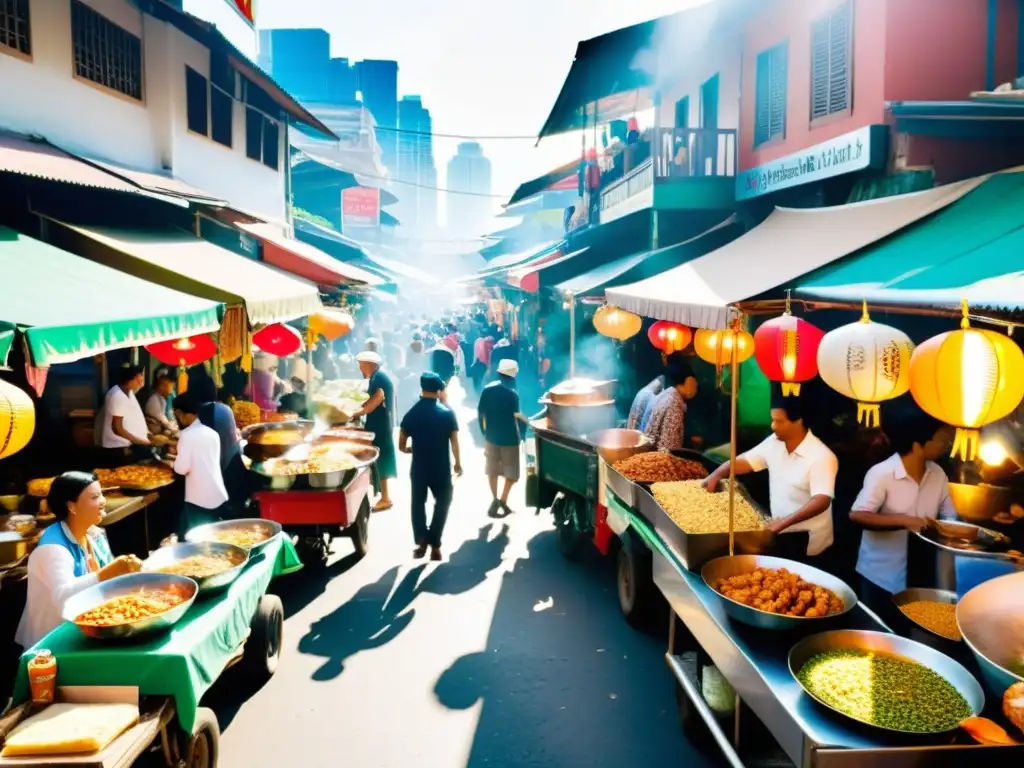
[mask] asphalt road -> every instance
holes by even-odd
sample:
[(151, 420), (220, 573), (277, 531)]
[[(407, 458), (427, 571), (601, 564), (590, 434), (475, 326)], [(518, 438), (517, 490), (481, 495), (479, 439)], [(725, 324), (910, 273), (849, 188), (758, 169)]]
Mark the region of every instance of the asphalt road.
[(579, 563), (567, 563), (558, 552), (549, 515), (524, 509), (521, 486), (514, 491), (515, 514), (498, 522), (485, 516), (491, 498), (482, 471), (482, 452), (471, 437), (475, 412), (459, 405), (466, 475), (458, 481), (445, 539), (445, 563), (413, 561), (404, 455), (394, 510), (372, 516), (368, 557), (353, 564), (348, 540), (337, 541), (335, 559), (324, 576), (304, 572), (282, 579), (275, 589), (284, 598), (287, 617), (283, 654), (276, 676), (261, 690), (239, 705), (223, 685), (209, 697), (223, 729), (219, 764), (224, 768), (296, 765), (312, 768), (341, 765), (378, 768), (550, 767), (622, 768), (645, 765), (698, 767), (709, 763), (685, 741), (677, 722), (673, 683), (663, 661), (665, 640), (629, 629), (618, 611), (612, 565), (594, 555)]

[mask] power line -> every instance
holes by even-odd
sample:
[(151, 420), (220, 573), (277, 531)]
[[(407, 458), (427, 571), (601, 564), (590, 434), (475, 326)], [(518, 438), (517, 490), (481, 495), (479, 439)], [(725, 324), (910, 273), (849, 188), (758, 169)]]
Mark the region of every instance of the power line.
[(477, 136), (471, 135), (441, 133), (430, 131), (422, 131), (392, 127), (387, 127), (378, 125), (374, 127), (376, 131), (384, 131), (392, 133), (401, 133), (410, 135), (427, 136), (439, 138), (447, 138), (465, 140), (480, 140), (484, 141), (499, 140), (520, 140), (537, 141), (537, 136), (513, 135), (481, 135)]
[(434, 186), (420, 184), (415, 182), (406, 181), (393, 178), (361, 173), (357, 173), (358, 178), (372, 179), (406, 185), (418, 188), (451, 194), (498, 199), (505, 200), (509, 199), (511, 195), (506, 195), (453, 190)]

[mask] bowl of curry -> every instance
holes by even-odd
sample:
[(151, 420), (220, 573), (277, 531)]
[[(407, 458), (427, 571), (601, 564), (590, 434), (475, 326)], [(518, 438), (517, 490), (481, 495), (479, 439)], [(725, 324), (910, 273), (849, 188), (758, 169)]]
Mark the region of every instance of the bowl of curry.
[(133, 639), (152, 635), (169, 629), (184, 617), (199, 593), (198, 583), (190, 578), (171, 574), (139, 572), (118, 577), (93, 586), (73, 596), (66, 601), (62, 615), (65, 620), (75, 625), (86, 636), (101, 640)]
[(244, 568), (249, 556), (248, 551), (237, 545), (215, 541), (183, 542), (160, 548), (151, 554), (143, 564), (143, 571), (182, 576), (196, 580), (201, 596), (221, 591), (235, 581)]
[(215, 542), (232, 545), (245, 551), (251, 556), (263, 548), (282, 531), (282, 526), (274, 521), (257, 518), (247, 518), (210, 523), (190, 529), (185, 536), (186, 542), (194, 543), (207, 542)]

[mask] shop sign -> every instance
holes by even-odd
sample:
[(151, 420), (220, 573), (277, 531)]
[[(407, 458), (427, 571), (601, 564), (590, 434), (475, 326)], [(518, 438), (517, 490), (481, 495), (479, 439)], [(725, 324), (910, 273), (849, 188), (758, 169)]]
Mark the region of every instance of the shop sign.
[(778, 160), (739, 173), (736, 182), (736, 200), (748, 199), (804, 184), (870, 168), (884, 168), (887, 159), (886, 144), (888, 129), (886, 125), (870, 125)]
[(380, 222), (380, 189), (356, 186), (342, 189), (342, 231), (346, 232), (352, 227), (378, 227)]
[(247, 23), (255, 27), (255, 8), (257, 0), (225, 0)]

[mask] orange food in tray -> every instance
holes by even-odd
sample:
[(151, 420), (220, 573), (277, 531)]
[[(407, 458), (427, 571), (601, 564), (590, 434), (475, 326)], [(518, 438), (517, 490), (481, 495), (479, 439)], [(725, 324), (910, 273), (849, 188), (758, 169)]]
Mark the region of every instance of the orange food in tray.
[(75, 620), (76, 625), (95, 627), (112, 627), (136, 622), (155, 617), (176, 607), (185, 601), (187, 596), (176, 589), (161, 589), (159, 590), (146, 590), (136, 593), (115, 598), (79, 615)]

